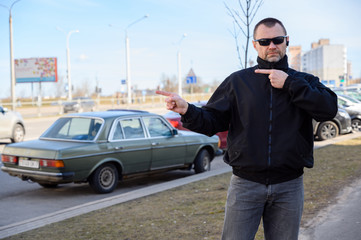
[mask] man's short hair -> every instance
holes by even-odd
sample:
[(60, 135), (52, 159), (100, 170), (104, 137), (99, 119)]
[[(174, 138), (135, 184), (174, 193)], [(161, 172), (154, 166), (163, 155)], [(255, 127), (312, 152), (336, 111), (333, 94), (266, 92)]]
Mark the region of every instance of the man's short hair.
[(256, 24), (254, 29), (253, 36), (255, 40), (255, 38), (256, 32), (259, 26), (263, 24), (264, 25), (270, 28), (274, 26), (278, 23), (283, 29), (285, 33), (286, 36), (287, 34), (287, 32), (283, 24), (280, 20), (273, 18), (266, 18), (262, 20)]

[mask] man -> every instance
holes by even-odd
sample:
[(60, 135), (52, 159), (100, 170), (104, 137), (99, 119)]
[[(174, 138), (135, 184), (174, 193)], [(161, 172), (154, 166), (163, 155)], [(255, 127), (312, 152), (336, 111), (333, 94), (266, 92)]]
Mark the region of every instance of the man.
[(279, 20), (272, 18), (265, 18), (255, 26), (253, 45), (258, 54), (258, 65), (233, 73), (219, 86), (204, 108), (198, 108), (182, 99), (176, 94), (158, 91), (157, 93), (167, 96), (166, 100), (167, 108), (181, 114), (183, 125), (188, 129), (209, 135), (222, 131), (228, 130), (228, 149), (224, 156), (224, 161), (232, 166), (233, 172), (228, 193), (222, 239), (253, 240), (262, 218), (265, 238), (269, 240), (298, 239), (298, 235), (303, 208), (304, 193), (303, 188), (303, 167), (313, 167), (313, 141), (312, 118), (321, 121), (330, 120), (337, 114), (337, 96), (329, 89), (320, 83), (318, 78), (309, 74), (298, 72), (288, 67), (286, 52), (289, 40), (285, 27)]

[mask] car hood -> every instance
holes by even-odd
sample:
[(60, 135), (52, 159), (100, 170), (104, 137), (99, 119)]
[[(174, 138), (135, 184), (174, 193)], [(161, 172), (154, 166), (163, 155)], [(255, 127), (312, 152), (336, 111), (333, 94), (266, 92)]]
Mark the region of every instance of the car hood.
[(361, 104), (357, 104), (350, 106), (346, 108), (346, 110), (350, 115), (354, 115), (361, 114)]
[(37, 139), (39, 140), (26, 141), (18, 143), (10, 144), (5, 147), (2, 154), (12, 155), (17, 156), (21, 156), (33, 158), (41, 158), (56, 159), (80, 155), (80, 151), (83, 154), (89, 153), (94, 151), (94, 143), (84, 142), (71, 142), (61, 141), (43, 140)]

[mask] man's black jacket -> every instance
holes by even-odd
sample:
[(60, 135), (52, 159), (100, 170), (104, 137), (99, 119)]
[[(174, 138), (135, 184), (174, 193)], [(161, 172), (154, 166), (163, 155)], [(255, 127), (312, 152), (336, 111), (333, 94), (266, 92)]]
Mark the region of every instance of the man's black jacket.
[[(193, 131), (199, 132), (210, 136), (222, 131), (229, 130), (227, 139), (228, 149), (224, 156), (224, 161), (232, 166), (234, 174), (248, 180), (264, 184), (274, 184), (295, 179), (303, 174), (303, 167), (313, 167), (313, 135), (312, 118), (318, 121), (331, 120), (336, 114), (338, 110), (337, 103), (337, 97), (331, 90), (320, 83), (318, 78), (312, 75), (296, 71), (288, 67), (287, 56), (276, 63), (271, 63), (258, 58), (258, 65), (234, 73), (224, 80), (203, 108), (199, 108), (190, 104), (186, 113), (182, 117), (183, 126)], [(267, 74), (255, 74), (255, 68), (264, 69), (278, 69), (286, 72), (288, 76), (282, 89), (272, 88)]]

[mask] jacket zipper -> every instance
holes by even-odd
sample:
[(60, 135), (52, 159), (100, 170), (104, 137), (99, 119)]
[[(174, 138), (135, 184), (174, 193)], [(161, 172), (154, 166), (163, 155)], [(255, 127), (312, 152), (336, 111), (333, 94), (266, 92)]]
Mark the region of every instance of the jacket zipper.
[(269, 107), (270, 111), (269, 116), (269, 122), (268, 139), (268, 167), (272, 166), (271, 165), (271, 161), (272, 143), (272, 134), (273, 116), (273, 89), (271, 85), (270, 92), (270, 102)]
[[(273, 88), (271, 84), (270, 85), (270, 98), (269, 111), (270, 109), (269, 116), (269, 122), (268, 139), (268, 160), (267, 164), (269, 169), (271, 165), (271, 161), (272, 143), (272, 136), (273, 118)], [(269, 177), (267, 177), (266, 181), (266, 185), (269, 185)], [(273, 67), (270, 68), (273, 69)]]

